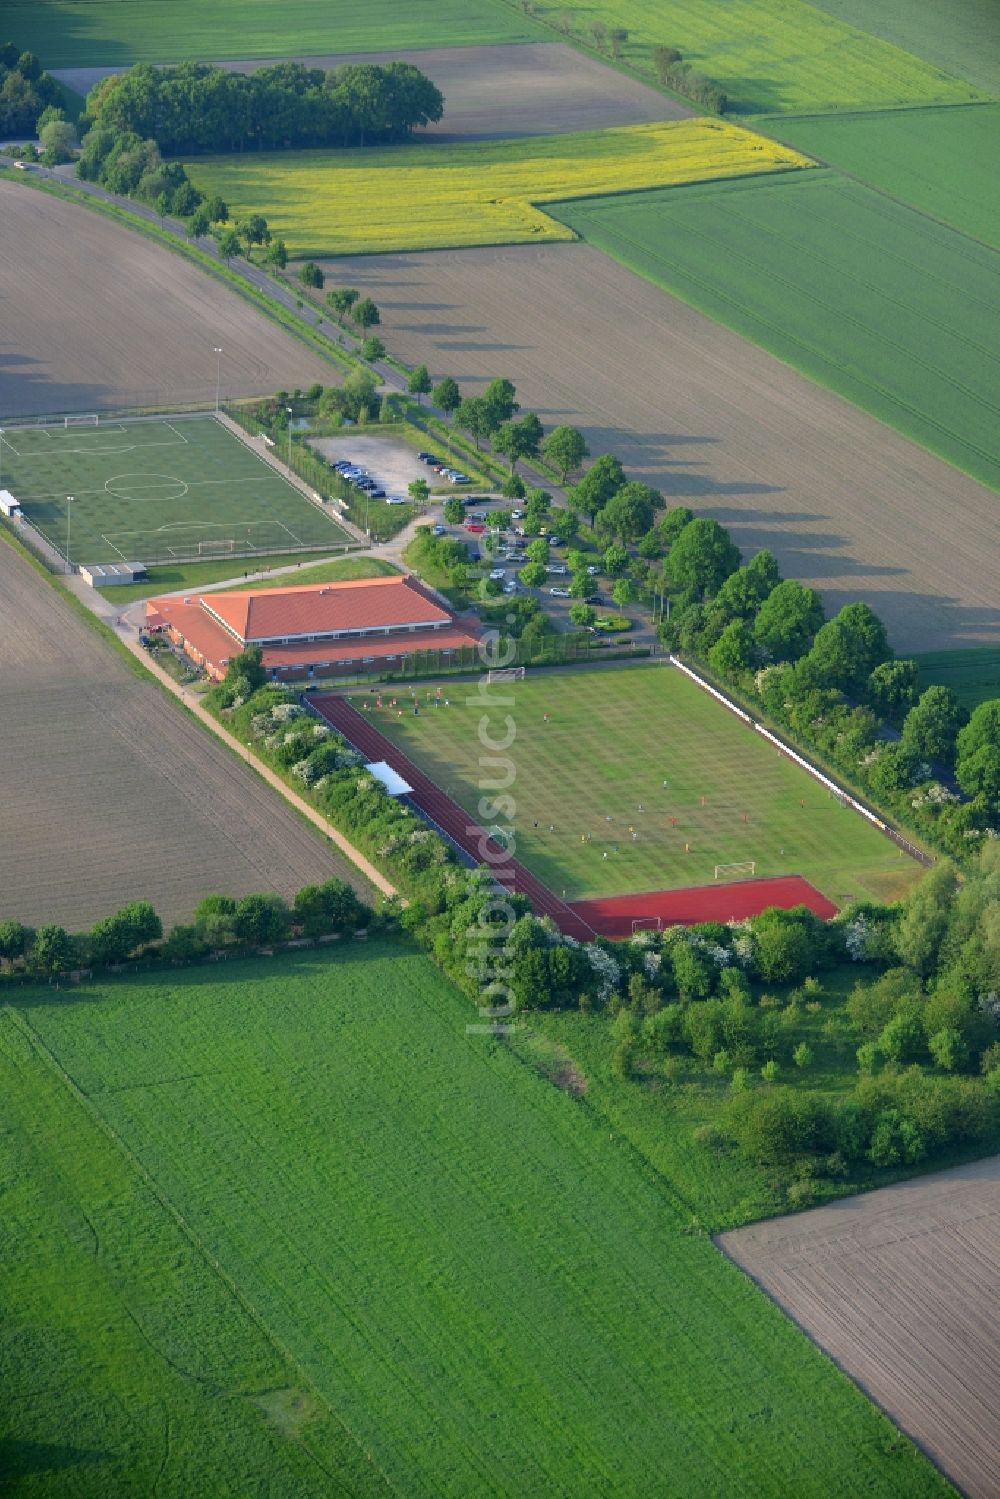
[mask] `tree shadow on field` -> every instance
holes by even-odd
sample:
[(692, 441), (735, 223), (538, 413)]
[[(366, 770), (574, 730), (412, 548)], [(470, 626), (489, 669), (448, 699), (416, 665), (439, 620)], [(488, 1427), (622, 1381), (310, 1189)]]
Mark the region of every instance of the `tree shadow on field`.
[(115, 393), (100, 385), (80, 385), (51, 380), (49, 376), (49, 363), (21, 351), (9, 352), (0, 351), (0, 423), (55, 413), (92, 411), (106, 409), (115, 402)]
[(32, 1476), (61, 1471), (76, 1467), (89, 1466), (108, 1461), (114, 1455), (108, 1452), (87, 1449), (60, 1444), (40, 1443), (4, 1437), (0, 1442), (0, 1482), (13, 1484), (18, 1480)]
[[(421, 322), (409, 323), (401, 322), (394, 325), (394, 331), (438, 338), (448, 338), (466, 335), (471, 339), (476, 335), (487, 334), (486, 326), (457, 323), (431, 323)], [(470, 348), (478, 347), (491, 348), (497, 345), (485, 344), (481, 345), (477, 342), (466, 345)]]

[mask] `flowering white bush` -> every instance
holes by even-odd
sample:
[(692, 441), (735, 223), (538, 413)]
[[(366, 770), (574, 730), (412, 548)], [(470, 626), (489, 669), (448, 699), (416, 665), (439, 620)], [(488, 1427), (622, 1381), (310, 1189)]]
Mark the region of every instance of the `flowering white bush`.
[(598, 1000), (603, 1003), (608, 999), (621, 980), (621, 967), (617, 960), (603, 949), (594, 944), (589, 944), (584, 948), (592, 970), (598, 978)]
[(304, 710), (298, 705), (290, 702), (276, 704), (270, 711), (271, 720), (275, 723), (288, 723), (302, 716)]
[(960, 799), (958, 795), (950, 791), (938, 782), (932, 782), (925, 791), (912, 799), (911, 804), (915, 809), (926, 807), (939, 807), (951, 803), (957, 803)]
[(863, 914), (859, 914), (855, 920), (847, 924), (844, 929), (844, 945), (853, 962), (864, 962), (868, 955), (868, 946), (869, 928), (867, 920)]
[(662, 962), (662, 954), (656, 951), (648, 950), (643, 955), (643, 967), (647, 977), (654, 980), (659, 974)]
[(1000, 1021), (1000, 990), (991, 990), (979, 997), (979, 1007), (982, 1012), (988, 1015), (996, 1021)]
[(742, 969), (749, 969), (752, 965), (754, 956), (752, 932), (748, 919), (730, 921), (728, 925), (733, 934), (730, 950), (732, 958)]

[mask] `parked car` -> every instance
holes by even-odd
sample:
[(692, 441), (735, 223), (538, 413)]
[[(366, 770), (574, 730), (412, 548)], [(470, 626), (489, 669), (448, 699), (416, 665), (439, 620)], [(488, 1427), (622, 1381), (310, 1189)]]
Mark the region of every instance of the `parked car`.
[(489, 576), (491, 580), (504, 580), (506, 575), (504, 568), (495, 568), (490, 571)]
[(566, 565), (559, 563), (554, 563), (547, 566), (547, 571), (550, 575), (557, 576), (566, 576), (569, 570)]
[(517, 592), (518, 586), (517, 581), (512, 579), (505, 582), (503, 586), (503, 593), (506, 595), (510, 595)]
[(589, 576), (597, 576), (600, 570), (598, 566), (594, 565), (589, 565), (586, 570)]
[(448, 529), (445, 525), (437, 524), (432, 529), (432, 535), (439, 536), (446, 534)]
[(570, 590), (563, 587), (551, 587), (549, 590), (550, 595), (556, 597), (570, 598), (572, 595)]
[(409, 503), (408, 498), (404, 496), (391, 496), (387, 496), (387, 504), (394, 505), (403, 505)]
[(472, 533), (485, 533), (486, 527), (480, 523), (467, 523), (465, 529)]
[(467, 484), (472, 482), (469, 476), (459, 472), (450, 472), (447, 476), (451, 484)]
[(525, 512), (519, 509), (514, 509), (511, 513), (512, 519), (516, 521), (523, 520)]
[[(383, 488), (375, 487), (367, 491), (370, 499), (387, 499), (386, 491)], [(405, 501), (399, 501), (399, 503), (405, 503)]]
[(556, 535), (549, 535), (549, 542), (550, 546), (559, 546), (563, 545), (562, 538)]
[(417, 453), (418, 460), (426, 464), (430, 464), (436, 461), (434, 455), (427, 452), (422, 451)]

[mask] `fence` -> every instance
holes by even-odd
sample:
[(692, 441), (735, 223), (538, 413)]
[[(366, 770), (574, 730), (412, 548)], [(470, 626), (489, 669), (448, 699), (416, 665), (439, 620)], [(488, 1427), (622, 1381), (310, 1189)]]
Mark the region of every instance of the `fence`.
[(788, 744), (776, 734), (757, 721), (728, 696), (671, 653), (668, 658), (671, 664), (772, 744), (782, 753), (802, 768), (840, 800), (865, 819), (917, 861), (926, 866), (933, 864), (934, 859), (910, 841), (851, 793)]

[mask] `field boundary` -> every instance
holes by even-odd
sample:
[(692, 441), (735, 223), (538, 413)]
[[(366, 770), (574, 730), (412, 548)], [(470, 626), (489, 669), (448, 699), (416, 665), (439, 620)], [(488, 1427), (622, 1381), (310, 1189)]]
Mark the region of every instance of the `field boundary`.
[(779, 736), (754, 718), (725, 693), (713, 685), (671, 652), (667, 658), (670, 664), (680, 670), (692, 681), (772, 744), (782, 753), (807, 772), (841, 801), (867, 820), (894, 843), (918, 862), (929, 868), (936, 860), (920, 849), (874, 811)]

